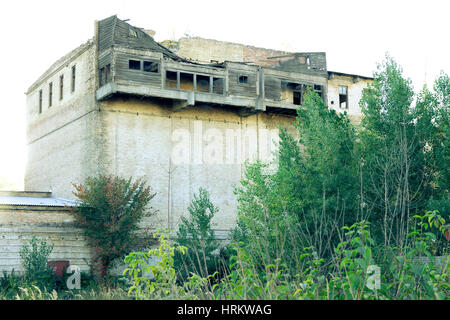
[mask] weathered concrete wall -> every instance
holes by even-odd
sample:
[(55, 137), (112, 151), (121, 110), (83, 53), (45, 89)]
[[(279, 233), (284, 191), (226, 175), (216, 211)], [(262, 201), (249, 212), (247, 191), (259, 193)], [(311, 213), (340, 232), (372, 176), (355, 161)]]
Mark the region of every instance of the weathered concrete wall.
[[(362, 90), (372, 81), (368, 79), (359, 78), (358, 82), (354, 82), (355, 77), (349, 76), (335, 75), (330, 79), (328, 81), (328, 106), (338, 112), (342, 113), (346, 111), (352, 121), (359, 123), (361, 120), (362, 115), (360, 105), (359, 107), (359, 102), (362, 96)], [(341, 109), (339, 106), (339, 86), (348, 86), (348, 109)]]
[(206, 188), (211, 194), (212, 200), (220, 209), (215, 219), (218, 230), (228, 230), (235, 224), (237, 203), (233, 191), (233, 185), (237, 185), (243, 176), (245, 159), (254, 159), (269, 160), (274, 149), (273, 140), (278, 138), (279, 125), (286, 127), (294, 135), (293, 117), (274, 115), (264, 113), (248, 117), (240, 117), (234, 110), (206, 107), (191, 107), (176, 113), (159, 104), (132, 98), (116, 98), (102, 103), (102, 115), (108, 142), (103, 165), (111, 172), (122, 176), (145, 177), (157, 194), (152, 203), (153, 207), (158, 210), (158, 214), (149, 221), (152, 225), (174, 228), (180, 220), (180, 216), (187, 213), (187, 207), (200, 187)]
[[(95, 100), (95, 47), (91, 43), (80, 52), (76, 50), (58, 65), (54, 66), (46, 76), (32, 86), (27, 95), (27, 130), (28, 158), (25, 177), (25, 190), (53, 191), (56, 196), (66, 198), (73, 198), (71, 194), (72, 190), (71, 183), (80, 181), (87, 176), (95, 174), (99, 168), (97, 166), (102, 136)], [(64, 92), (63, 99), (59, 100), (59, 81), (60, 75), (64, 75)], [(76, 66), (76, 79), (74, 93), (71, 89), (71, 72), (74, 65)], [(53, 82), (53, 101), (52, 106), (48, 108), (49, 82)], [(43, 93), (42, 113), (39, 113), (39, 93), (41, 89)]]
[(80, 267), (82, 271), (89, 271), (89, 265), (85, 262), (90, 260), (92, 256), (91, 250), (88, 246), (81, 230), (74, 227), (72, 218), (65, 209), (53, 209), (49, 207), (19, 207), (11, 206), (8, 208), (0, 208), (0, 271), (12, 272), (13, 268), (15, 272), (22, 272), (23, 268), (20, 261), (20, 257), (19, 253), (24, 243), (30, 240), (34, 236), (45, 240), (49, 243), (53, 243), (54, 247), (49, 259), (52, 261), (64, 260), (69, 261), (71, 265), (76, 265)]

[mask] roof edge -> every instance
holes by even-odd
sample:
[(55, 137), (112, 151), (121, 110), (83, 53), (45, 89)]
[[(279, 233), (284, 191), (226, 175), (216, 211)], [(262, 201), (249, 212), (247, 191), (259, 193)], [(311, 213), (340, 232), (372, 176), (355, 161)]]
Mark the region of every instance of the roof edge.
[(346, 76), (357, 77), (370, 80), (375, 80), (373, 79), (375, 78), (361, 75), (347, 73), (332, 71), (329, 70), (327, 71), (329, 75), (332, 74), (343, 76)]
[(66, 62), (70, 60), (71, 61), (76, 58), (83, 53), (93, 46), (94, 42), (94, 38), (92, 38), (87, 41), (71, 51), (60, 58), (49, 67), (26, 91), (25, 94), (29, 94), (32, 91), (36, 89), (39, 85), (59, 71)]

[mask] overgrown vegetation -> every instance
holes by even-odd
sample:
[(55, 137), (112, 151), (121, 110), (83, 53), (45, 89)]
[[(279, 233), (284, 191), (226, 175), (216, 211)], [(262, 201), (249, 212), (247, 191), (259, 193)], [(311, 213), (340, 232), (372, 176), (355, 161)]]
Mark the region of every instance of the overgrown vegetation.
[[(150, 299), (391, 299), (450, 299), (449, 262), (450, 227), (449, 220), (449, 132), (450, 78), (443, 72), (436, 81), (432, 92), (426, 87), (415, 97), (410, 82), (402, 76), (402, 69), (388, 55), (374, 76), (374, 81), (365, 89), (360, 103), (363, 114), (362, 124), (356, 126), (349, 121), (347, 116), (329, 109), (314, 92), (308, 91), (295, 123), (300, 139), (295, 139), (282, 129), (277, 160), (273, 163), (247, 163), (244, 177), (235, 190), (238, 202), (236, 228), (232, 233), (232, 240), (227, 248), (221, 248), (214, 233), (213, 217), (218, 211), (206, 190), (200, 189), (188, 208), (188, 215), (182, 219), (176, 234), (161, 230), (154, 234), (160, 246), (144, 251), (134, 251), (139, 241), (131, 236), (136, 234), (146, 206), (153, 196), (143, 182), (114, 178), (88, 179), (85, 186), (75, 186), (83, 205), (77, 209), (79, 222), (85, 226), (105, 273), (112, 259), (127, 254), (124, 261), (128, 266), (124, 273), (129, 282), (127, 293), (119, 287), (111, 292), (104, 285), (99, 292), (113, 298)], [(13, 276), (6, 276), (0, 284), (4, 288), (9, 288), (20, 298), (77, 298), (76, 294), (44, 290), (37, 286), (20, 287)], [(84, 292), (84, 297), (94, 296), (95, 289)], [(225, 260), (218, 252), (229, 252)], [(125, 226), (123, 234), (117, 230)]]
[[(232, 258), (230, 272), (217, 283), (211, 286), (211, 279), (214, 275), (204, 277), (194, 274), (181, 284), (177, 284), (173, 262), (175, 251), (185, 252), (185, 247), (175, 247), (171, 241), (160, 234), (161, 246), (146, 253), (136, 252), (129, 255), (125, 261), (130, 265), (125, 273), (133, 277), (129, 293), (136, 299), (334, 299), (448, 299), (450, 291), (449, 278), (449, 254), (445, 255), (439, 260), (433, 254), (433, 247), (437, 234), (448, 228), (444, 219), (434, 212), (429, 212), (424, 215), (415, 217), (414, 231), (408, 235), (410, 246), (406, 246), (394, 256), (373, 254), (379, 249), (370, 234), (368, 221), (363, 221), (343, 228), (343, 241), (333, 248), (332, 264), (327, 265), (325, 259), (320, 259), (313, 247), (304, 248), (304, 253), (300, 258), (303, 263), (303, 267), (293, 277), (285, 264), (278, 260), (273, 264), (266, 265), (263, 275), (242, 242), (235, 246), (235, 254)], [(153, 271), (154, 281), (142, 275), (142, 271)], [(152, 265), (147, 263), (147, 257), (158, 257), (159, 261)]]

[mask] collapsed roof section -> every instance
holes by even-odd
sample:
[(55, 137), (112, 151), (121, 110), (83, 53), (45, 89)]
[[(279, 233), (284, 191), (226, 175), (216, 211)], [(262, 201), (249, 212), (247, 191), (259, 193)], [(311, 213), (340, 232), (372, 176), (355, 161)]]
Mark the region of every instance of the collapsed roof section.
[(102, 51), (116, 45), (129, 48), (150, 50), (161, 53), (165, 56), (170, 58), (176, 61), (183, 60), (171, 51), (158, 43), (149, 35), (140, 28), (134, 27), (119, 18), (115, 15), (98, 22), (98, 50)]

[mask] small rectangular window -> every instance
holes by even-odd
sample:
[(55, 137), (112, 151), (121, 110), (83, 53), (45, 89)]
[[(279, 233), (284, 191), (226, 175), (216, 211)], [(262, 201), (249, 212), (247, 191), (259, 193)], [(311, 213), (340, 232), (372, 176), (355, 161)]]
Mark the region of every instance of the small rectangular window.
[(62, 100), (63, 98), (63, 87), (64, 79), (64, 75), (61, 75), (59, 81), (59, 100)]
[(107, 64), (105, 67), (105, 84), (110, 82), (111, 80), (111, 75), (110, 64)]
[(129, 60), (129, 69), (136, 70), (141, 70), (141, 61), (137, 60)]
[(241, 84), (248, 84), (248, 76), (244, 75), (240, 75), (238, 78), (238, 83)]
[(104, 77), (105, 72), (105, 68), (103, 67), (104, 68), (100, 68), (99, 73), (99, 87), (101, 87), (105, 84)]
[(39, 113), (42, 113), (42, 96), (43, 94), (41, 89), (39, 92)]
[(339, 107), (343, 109), (348, 109), (348, 88), (345, 86), (339, 86)]
[(53, 87), (53, 85), (51, 81), (49, 84), (49, 97), (48, 106), (51, 107), (52, 105), (52, 99), (53, 91), (52, 93)]
[(159, 71), (159, 64), (155, 62), (147, 61), (143, 61), (143, 71), (147, 72), (151, 72), (158, 73)]
[(74, 66), (76, 65), (72, 66), (71, 83), (71, 92), (73, 93), (75, 90), (76, 72), (76, 66)]

